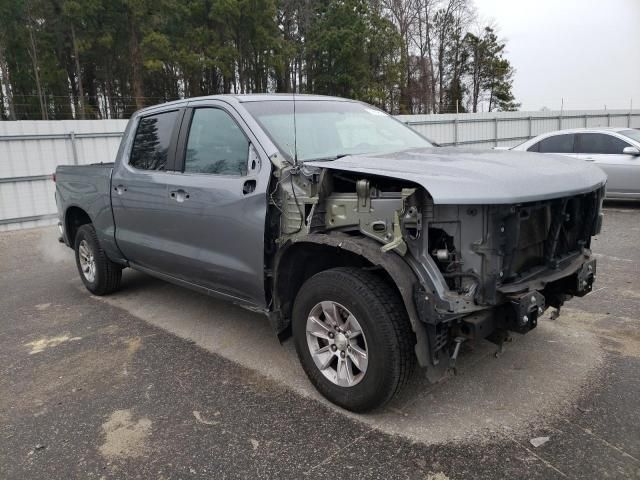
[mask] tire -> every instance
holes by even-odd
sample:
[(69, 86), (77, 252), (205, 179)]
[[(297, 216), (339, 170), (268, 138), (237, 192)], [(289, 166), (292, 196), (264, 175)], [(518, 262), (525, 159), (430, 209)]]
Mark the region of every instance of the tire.
[[(292, 318), (292, 330), (298, 356), (305, 372), (316, 389), (330, 401), (350, 411), (364, 412), (384, 405), (406, 384), (414, 370), (416, 361), (414, 350), (415, 340), (403, 302), (395, 290), (386, 282), (371, 272), (355, 268), (335, 268), (318, 273), (304, 283), (295, 299)], [(331, 329), (332, 319), (338, 317), (338, 328)], [(363, 361), (362, 351), (366, 352), (366, 362)]]
[(77, 267), (80, 276), (86, 288), (92, 293), (99, 296), (106, 295), (113, 292), (119, 288), (122, 274), (122, 267), (108, 259), (100, 245), (93, 225), (89, 224), (85, 224), (78, 228), (75, 238), (74, 247)]

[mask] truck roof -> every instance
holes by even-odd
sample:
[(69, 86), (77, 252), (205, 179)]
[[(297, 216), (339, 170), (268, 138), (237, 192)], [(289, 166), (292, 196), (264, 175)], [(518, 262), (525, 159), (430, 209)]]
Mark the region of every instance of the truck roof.
[(270, 101), (293, 101), (294, 99), (312, 101), (331, 101), (354, 102), (357, 100), (338, 97), (320, 95), (304, 94), (278, 93), (257, 93), (252, 94), (222, 94), (187, 98), (154, 105), (146, 107), (138, 111), (139, 113), (171, 106), (177, 106), (191, 101), (202, 100), (224, 100), (228, 101), (231, 99), (239, 103)]

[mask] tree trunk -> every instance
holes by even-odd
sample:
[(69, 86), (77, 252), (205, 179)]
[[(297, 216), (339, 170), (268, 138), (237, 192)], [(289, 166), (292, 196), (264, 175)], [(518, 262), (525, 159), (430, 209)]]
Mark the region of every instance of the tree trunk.
[(79, 55), (76, 37), (75, 33), (75, 29), (72, 22), (71, 26), (72, 44), (74, 52), (75, 67), (76, 71), (78, 94), (78, 105), (80, 113), (80, 118), (84, 120), (85, 118), (84, 99), (84, 95), (82, 79), (82, 75), (80, 66)]
[(431, 113), (436, 113), (436, 85), (434, 71), (434, 67), (432, 47), (431, 34), (431, 29), (429, 25), (429, 21), (427, 17), (426, 29), (425, 36), (426, 34), (427, 51), (429, 63), (430, 76), (430, 80), (431, 100), (432, 108)]
[(144, 97), (143, 70), (143, 65), (142, 54), (140, 48), (138, 34), (132, 12), (129, 12), (128, 16), (129, 20), (129, 45), (131, 53), (132, 69), (132, 88), (135, 101), (136, 109), (141, 109), (145, 106)]
[(444, 87), (443, 89), (444, 81), (444, 39), (441, 39), (441, 45), (439, 46), (438, 61), (438, 113), (442, 113), (443, 107), (443, 103)]
[(38, 61), (37, 55), (37, 51), (34, 38), (32, 26), (31, 25), (28, 27), (30, 43), (29, 55), (31, 59), (35, 77), (37, 93), (41, 111), (42, 120), (48, 120), (47, 112), (45, 106), (45, 101), (43, 97), (42, 87), (40, 81)]
[(16, 120), (16, 118), (11, 85), (9, 67), (5, 57), (3, 48), (0, 45), (0, 73), (2, 76), (2, 81), (4, 88), (5, 96), (8, 106), (9, 120)]

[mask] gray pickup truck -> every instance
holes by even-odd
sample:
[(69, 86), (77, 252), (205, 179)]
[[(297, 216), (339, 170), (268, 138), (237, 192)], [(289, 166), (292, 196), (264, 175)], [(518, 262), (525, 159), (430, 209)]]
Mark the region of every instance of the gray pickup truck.
[(281, 339), (292, 334), (299, 358), (313, 386), (334, 403), (354, 411), (366, 411), (386, 403), (409, 378), (417, 362), (434, 382), (453, 366), (462, 343), (485, 338), (501, 345), (511, 331), (526, 333), (548, 307), (558, 308), (572, 296), (583, 296), (591, 290), (597, 268), (589, 244), (602, 225), (601, 207), (606, 177), (599, 169), (574, 159), (523, 152), (439, 148), (388, 114), (360, 102), (320, 96), (248, 95), (195, 98), (147, 108), (136, 113), (128, 124), (114, 164), (57, 167), (56, 197), (62, 241), (75, 250), (79, 275), (90, 292), (100, 296), (117, 290), (123, 268), (130, 267), (265, 314)]

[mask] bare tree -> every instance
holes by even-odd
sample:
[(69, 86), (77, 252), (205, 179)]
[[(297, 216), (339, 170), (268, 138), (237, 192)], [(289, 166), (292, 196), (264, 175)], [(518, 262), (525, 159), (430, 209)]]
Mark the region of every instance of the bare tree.
[(400, 87), (400, 113), (408, 113), (412, 111), (411, 99), (409, 95), (411, 74), (410, 49), (412, 43), (412, 37), (413, 27), (419, 16), (419, 8), (421, 0), (381, 0), (380, 3), (384, 11), (388, 12), (399, 31), (403, 44), (401, 60), (404, 66), (403, 76)]
[(37, 48), (34, 34), (34, 30), (37, 20), (33, 18), (29, 6), (27, 6), (27, 28), (29, 36), (29, 44), (28, 53), (32, 63), (36, 85), (42, 120), (47, 120), (48, 118), (46, 106), (46, 102), (44, 96), (40, 78)]
[[(422, 84), (428, 83), (428, 91), (429, 95), (428, 102), (423, 102), (430, 107), (419, 113), (434, 113), (436, 110), (436, 84), (434, 74), (434, 68), (433, 47), (434, 43), (433, 32), (433, 10), (437, 8), (438, 0), (419, 0), (418, 10), (419, 10), (413, 37), (413, 42), (419, 51), (420, 64), (422, 68), (420, 72), (422, 79)], [(424, 91), (422, 98), (425, 99)]]
[(71, 30), (72, 44), (74, 53), (74, 57), (76, 74), (78, 90), (78, 106), (80, 111), (80, 115), (81, 119), (85, 120), (84, 95), (79, 56), (79, 51), (74, 26), (72, 21), (71, 24)]
[(438, 112), (442, 112), (444, 108), (446, 78), (448, 63), (448, 56), (450, 52), (451, 45), (455, 37), (455, 32), (458, 25), (462, 20), (468, 7), (468, 0), (446, 0), (442, 6), (435, 12), (433, 25), (434, 35), (437, 42), (436, 53), (438, 96)]

